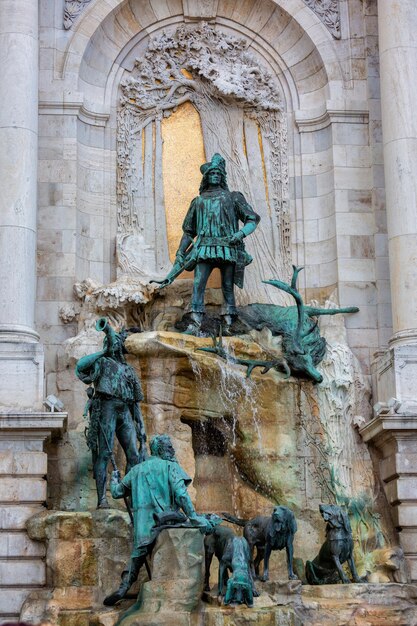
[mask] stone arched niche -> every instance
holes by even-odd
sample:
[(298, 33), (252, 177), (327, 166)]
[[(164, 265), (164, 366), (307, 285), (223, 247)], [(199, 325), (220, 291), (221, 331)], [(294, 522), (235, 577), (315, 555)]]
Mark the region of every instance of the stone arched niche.
[[(247, 51), (248, 42), (204, 23), (196, 25), (182, 25), (169, 32), (162, 32), (151, 39), (143, 56), (137, 58), (131, 71), (124, 74), (120, 86), (120, 97), (117, 118), (117, 253), (118, 275), (162, 276), (169, 270), (171, 257), (168, 241), (179, 240), (181, 219), (166, 214), (166, 209), (175, 210), (184, 215), (191, 200), (198, 192), (198, 185), (189, 191), (189, 179), (195, 184), (201, 159), (210, 158), (214, 152), (220, 152), (227, 160), (229, 188), (242, 191), (261, 216), (260, 226), (248, 241), (248, 248), (254, 259), (253, 265), (247, 275), (245, 291), (254, 299), (264, 301), (273, 297), (260, 281), (273, 276), (287, 276), (290, 265), (290, 226), (288, 203), (288, 156), (286, 119), (283, 113), (283, 99), (277, 83), (254, 55)], [(187, 131), (177, 137), (177, 150), (200, 154), (200, 161), (188, 161), (188, 171), (177, 171), (179, 179), (174, 186), (166, 184), (167, 171), (164, 167), (164, 119), (174, 114), (188, 102), (199, 115), (200, 123), (193, 123), (190, 137)], [(176, 209), (172, 196), (180, 188), (191, 192), (186, 202), (183, 193)], [(175, 171), (175, 163), (170, 163), (171, 182)], [(165, 200), (171, 194), (171, 203)]]

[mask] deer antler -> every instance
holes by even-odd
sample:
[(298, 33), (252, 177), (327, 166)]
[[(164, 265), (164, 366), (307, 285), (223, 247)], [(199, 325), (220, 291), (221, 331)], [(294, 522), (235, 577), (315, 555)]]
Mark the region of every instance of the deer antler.
[(212, 335), (213, 347), (203, 347), (195, 349), (198, 351), (210, 352), (216, 354), (226, 361), (234, 364), (243, 365), (247, 368), (246, 377), (250, 378), (253, 371), (256, 367), (262, 368), (261, 373), (265, 374), (271, 369), (278, 371), (284, 370), (285, 378), (287, 378), (291, 375), (291, 371), (285, 359), (277, 359), (269, 361), (261, 360), (236, 358), (236, 357), (230, 355), (224, 347), (223, 342), (222, 334), (220, 329), (219, 339)]
[(294, 343), (295, 351), (301, 354), (305, 354), (305, 350), (301, 347), (301, 341), (303, 337), (302, 332), (305, 314), (305, 309), (303, 300), (297, 288), (297, 281), (299, 272), (305, 268), (301, 266), (298, 267), (293, 264), (293, 273), (291, 285), (279, 280), (267, 280), (262, 282), (266, 284), (270, 284), (292, 295), (296, 302), (298, 315), (298, 321), (294, 337)]

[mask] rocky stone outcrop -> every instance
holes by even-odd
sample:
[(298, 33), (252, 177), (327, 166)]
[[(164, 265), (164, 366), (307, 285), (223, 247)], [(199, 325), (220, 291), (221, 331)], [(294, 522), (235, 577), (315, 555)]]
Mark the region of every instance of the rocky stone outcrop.
[(162, 531), (156, 542), (152, 558), (152, 580), (143, 584), (140, 591), (137, 602), (119, 622), (119, 626), (155, 626), (163, 624), (167, 626), (189, 626), (192, 622), (192, 614), (198, 610), (203, 589), (204, 565), (204, 555), (203, 536), (198, 529), (183, 529), (179, 528)]
[(102, 510), (91, 512), (82, 512), (44, 511), (32, 517), (27, 524), (27, 533), (32, 540), (44, 542), (46, 546), (47, 584), (46, 589), (33, 591), (26, 600), (21, 611), (21, 621), (34, 624), (45, 623), (62, 626), (88, 626), (90, 616), (101, 608), (104, 597), (116, 588), (120, 581), (120, 575), (127, 563), (131, 552), (131, 530), (127, 513), (115, 510)]

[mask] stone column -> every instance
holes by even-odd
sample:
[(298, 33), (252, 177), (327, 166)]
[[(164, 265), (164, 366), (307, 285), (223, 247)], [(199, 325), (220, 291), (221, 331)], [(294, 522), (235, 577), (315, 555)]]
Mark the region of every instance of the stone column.
[(0, 238), (0, 281), (2, 292), (0, 303), (0, 375), (4, 392), (0, 392), (0, 407), (39, 408), (43, 390), (43, 354), (38, 343), (39, 338), (34, 328), (36, 284), (36, 242), (38, 97), (38, 0), (1, 0), (0, 5)]
[(417, 92), (417, 13), (415, 0), (378, 0), (379, 48), (380, 60), (382, 121), (386, 195), (386, 202), (393, 326), (393, 335), (388, 349), (377, 354), (373, 365), (374, 419), (361, 430), (363, 438), (378, 449), (381, 457), (380, 472), (405, 554), (409, 562), (412, 581), (417, 581), (417, 493), (416, 485), (417, 471), (417, 215), (417, 119), (416, 114)]
[(416, 114), (417, 92), (417, 13), (415, 0), (378, 0), (378, 12), (382, 118), (387, 212), (393, 321), (393, 343), (417, 343), (417, 118)]

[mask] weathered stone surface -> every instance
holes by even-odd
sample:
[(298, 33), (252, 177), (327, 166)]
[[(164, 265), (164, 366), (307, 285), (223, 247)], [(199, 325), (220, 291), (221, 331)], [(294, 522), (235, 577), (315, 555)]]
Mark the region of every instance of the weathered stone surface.
[(384, 626), (403, 626), (414, 623), (417, 618), (417, 610), (416, 599), (417, 587), (410, 585), (387, 584), (333, 585), (314, 586), (302, 585), (296, 581), (282, 582), (256, 583), (261, 596), (254, 599), (254, 608), (249, 610), (245, 607), (219, 607), (215, 593), (210, 594), (208, 606), (205, 606), (201, 624), (205, 626), (241, 626), (251, 624), (257, 624), (261, 626), (298, 626), (302, 625), (327, 626)]
[[(372, 502), (375, 487), (372, 463), (366, 448), (357, 436), (354, 424), (354, 416), (366, 414), (369, 389), (351, 352), (345, 342), (342, 322), (333, 321), (323, 328), (330, 346), (320, 368), (325, 380), (318, 386), (291, 378), (285, 381), (279, 373), (271, 371), (264, 375), (255, 370), (250, 379), (245, 378), (245, 370), (197, 349), (211, 344), (211, 340), (160, 331), (133, 335), (126, 341), (132, 364), (139, 370), (145, 393), (143, 408), (148, 432), (170, 432), (181, 464), (194, 479), (193, 487), (198, 508), (203, 511), (229, 511), (243, 518), (271, 514), (273, 501), (283, 503), (293, 508), (296, 514), (299, 530), (295, 537), (295, 556), (306, 561), (323, 540), (324, 525), (319, 518), (318, 503), (334, 499), (332, 480), (337, 476), (339, 497), (353, 498), (358, 494), (368, 493)], [(258, 343), (237, 337), (224, 339), (230, 354), (245, 358), (265, 358), (263, 350), (280, 350), (266, 338), (257, 336)], [(285, 555), (274, 552), (271, 563), (275, 576), (285, 577)], [(383, 501), (373, 504), (382, 516), (382, 527), (387, 539), (392, 542), (389, 520)], [(377, 548), (376, 530), (370, 519), (368, 551)], [(359, 521), (353, 532), (357, 537), (362, 530)], [(362, 568), (366, 566), (362, 555), (358, 558)]]
[(137, 602), (120, 621), (120, 626), (135, 626), (141, 624), (153, 625), (161, 623), (174, 626), (191, 623), (188, 614), (195, 612), (199, 604), (203, 588), (204, 566), (204, 555), (203, 536), (198, 529), (173, 529), (162, 531), (157, 540), (152, 557), (152, 580), (143, 584), (139, 594)]
[(88, 616), (102, 607), (103, 598), (118, 586), (121, 574), (129, 559), (131, 548), (131, 535), (128, 514), (115, 510), (100, 510), (92, 513), (82, 512), (43, 511), (30, 519), (27, 524), (28, 535), (33, 541), (46, 543), (46, 565), (47, 577), (45, 590), (33, 591), (26, 600), (22, 608), (21, 619), (33, 623), (45, 620), (60, 626), (83, 626), (88, 624)]

